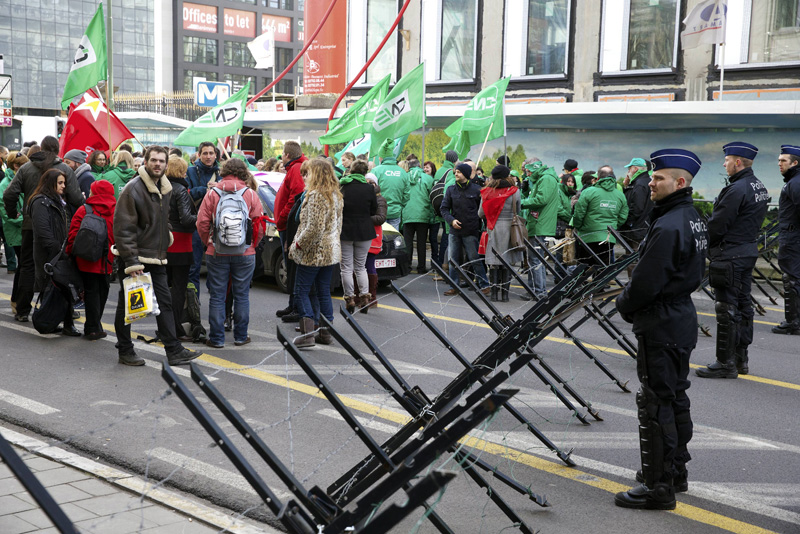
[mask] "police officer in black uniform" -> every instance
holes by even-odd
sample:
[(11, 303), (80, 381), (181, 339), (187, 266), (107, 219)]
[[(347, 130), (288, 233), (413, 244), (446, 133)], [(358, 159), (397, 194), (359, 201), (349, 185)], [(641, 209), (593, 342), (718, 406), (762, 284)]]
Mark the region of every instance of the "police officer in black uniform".
[(779, 167), (785, 183), (781, 191), (779, 202), (779, 243), (778, 258), (779, 266), (783, 273), (785, 316), (786, 320), (779, 325), (772, 328), (773, 333), (781, 334), (800, 335), (800, 146), (782, 145), (779, 160)]
[(615, 505), (628, 508), (672, 510), (676, 507), (675, 493), (688, 490), (686, 463), (691, 459), (687, 449), (693, 429), (690, 413), (690, 402), (686, 392), (690, 385), (688, 378), (690, 355), (697, 342), (697, 315), (690, 294), (699, 287), (704, 275), (707, 238), (706, 226), (693, 207), (691, 182), (701, 167), (700, 159), (691, 152), (679, 149), (664, 149), (650, 155), (654, 170), (650, 184), (651, 198), (654, 202), (649, 228), (639, 248), (640, 258), (630, 280), (615, 303), (624, 320), (631, 322), (638, 342), (637, 371), (641, 384), (636, 396), (638, 411), (642, 470), (637, 473), (637, 480), (643, 484), (615, 495)]
[(768, 208), (769, 194), (762, 182), (753, 173), (752, 164), (759, 150), (754, 146), (743, 142), (733, 142), (722, 147), (725, 154), (724, 166), (729, 177), (729, 184), (723, 188), (715, 202), (713, 212), (708, 224), (710, 266), (709, 271), (709, 283), (714, 289), (716, 301), (715, 307), (717, 326), (716, 361), (706, 367), (696, 370), (697, 376), (705, 378), (737, 378), (739, 374), (748, 374), (748, 347), (753, 341), (753, 318), (754, 314), (751, 298), (752, 273), (758, 256), (757, 238)]

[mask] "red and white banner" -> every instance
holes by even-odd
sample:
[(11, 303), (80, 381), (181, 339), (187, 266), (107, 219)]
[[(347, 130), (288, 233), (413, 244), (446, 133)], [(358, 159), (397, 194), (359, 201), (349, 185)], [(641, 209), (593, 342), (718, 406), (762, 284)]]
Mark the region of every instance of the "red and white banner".
[(256, 13), (226, 8), (224, 10), (224, 34), (242, 37), (254, 38), (256, 35)]
[(182, 7), (183, 25), (184, 30), (198, 31), (212, 33), (216, 33), (218, 29), (217, 22), (217, 9), (216, 7), (184, 2)]
[(282, 42), (292, 42), (291, 29), (291, 18), (287, 17), (266, 14), (262, 14), (262, 33), (267, 32), (270, 28), (274, 33), (275, 41)]

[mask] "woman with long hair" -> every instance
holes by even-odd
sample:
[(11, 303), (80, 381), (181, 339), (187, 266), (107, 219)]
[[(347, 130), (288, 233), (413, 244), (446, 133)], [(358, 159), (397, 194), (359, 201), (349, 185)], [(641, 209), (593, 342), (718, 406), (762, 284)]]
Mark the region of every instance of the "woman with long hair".
[(187, 336), (182, 321), (190, 270), (193, 263), (192, 246), (192, 235), (196, 230), (197, 212), (193, 202), (188, 192), (188, 184), (186, 177), (188, 166), (187, 162), (181, 157), (173, 155), (169, 157), (165, 174), (173, 187), (170, 202), (169, 220), (172, 230), (173, 242), (167, 250), (167, 274), (172, 300), (172, 307), (175, 324), (176, 335), (180, 341), (191, 341), (193, 337)]
[(485, 187), (481, 191), (481, 203), (479, 209), (479, 216), (486, 219), (488, 236), (485, 259), (489, 272), (489, 277), (491, 285), (491, 301), (509, 301), (509, 292), (511, 273), (505, 268), (497, 257), (495, 251), (506, 261), (510, 264), (522, 261), (522, 250), (511, 248), (511, 224), (513, 216), (520, 206), (520, 194), (508, 167), (497, 165), (493, 169)]
[[(350, 167), (350, 173), (339, 180), (344, 201), (341, 237), (341, 262), (340, 266), (342, 283), (347, 310), (352, 313), (357, 307), (364, 311), (371, 301), (371, 296), (368, 290), (368, 275), (365, 264), (372, 240), (377, 236), (371, 218), (377, 211), (377, 200), (374, 188), (366, 182), (365, 175), (369, 172), (366, 163), (356, 160)], [(356, 295), (353, 280), (354, 273), (360, 293)]]
[[(308, 179), (300, 212), (300, 223), (289, 250), (289, 257), (298, 264), (294, 289), (296, 302), (300, 316), (300, 330), (302, 335), (296, 342), (297, 347), (310, 347), (315, 345), (314, 333), (316, 318), (309, 297), (311, 286), (315, 287), (320, 308), (319, 313), (325, 316), (328, 321), (333, 322), (333, 311), (330, 293), (330, 281), (334, 266), (341, 261), (342, 255), (340, 237), (342, 229), (344, 199), (332, 167), (328, 162), (320, 159), (309, 160)], [(331, 343), (331, 336), (327, 329), (320, 329), (319, 333), (320, 343)], [(349, 282), (352, 286), (352, 272)]]
[(132, 155), (126, 151), (120, 151), (115, 154), (112, 163), (100, 177), (99, 179), (108, 180), (114, 187), (114, 192), (115, 198), (118, 198), (120, 193), (127, 183), (137, 175), (138, 169), (135, 164)]
[[(27, 208), (31, 218), (33, 237), (33, 253), (35, 268), (35, 287), (44, 292), (46, 284), (50, 283), (44, 269), (44, 265), (56, 257), (67, 239), (68, 219), (66, 209), (66, 202), (62, 199), (66, 186), (66, 175), (60, 169), (50, 169), (42, 175), (36, 188), (32, 194)], [(63, 321), (62, 334), (70, 336), (81, 336), (80, 332), (75, 329), (72, 316), (73, 312), (72, 300), (65, 295), (68, 305)]]
[(87, 162), (90, 166), (91, 170), (95, 177), (95, 180), (100, 179), (104, 173), (108, 170), (108, 158), (105, 152), (101, 150), (93, 150), (89, 156)]

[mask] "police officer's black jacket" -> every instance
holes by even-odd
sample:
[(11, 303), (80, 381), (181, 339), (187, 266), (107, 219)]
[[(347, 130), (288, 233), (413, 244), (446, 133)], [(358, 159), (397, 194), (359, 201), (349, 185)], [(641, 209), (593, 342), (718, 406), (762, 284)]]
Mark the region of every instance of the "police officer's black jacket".
[(791, 168), (783, 175), (785, 184), (781, 191), (779, 202), (779, 244), (778, 255), (779, 265), (786, 275), (796, 279), (800, 279), (800, 165)]
[(653, 207), (653, 203), (650, 197), (650, 192), (649, 183), (651, 179), (649, 173), (645, 170), (641, 170), (623, 191), (629, 207), (628, 217), (623, 228), (623, 237), (629, 237), (637, 241), (641, 241), (647, 232), (647, 223)]
[(714, 204), (713, 213), (708, 222), (709, 255), (712, 260), (724, 260), (738, 258), (753, 258), (758, 256), (757, 238), (768, 208), (769, 194), (762, 182), (756, 178), (751, 168), (745, 168), (730, 177), (728, 185), (722, 189)]
[(800, 236), (800, 165), (789, 169), (783, 176), (785, 184), (781, 191), (779, 202), (779, 242), (781, 245), (788, 244), (797, 244), (797, 241)]
[(678, 190), (655, 204), (651, 217), (650, 227), (639, 249), (640, 258), (630, 280), (617, 300), (616, 305), (624, 319), (633, 323), (633, 332), (638, 336), (644, 336), (648, 345), (690, 348), (696, 346), (697, 334), (697, 320), (695, 308), (690, 294), (698, 288), (704, 276), (707, 241), (706, 226), (693, 207), (691, 187)]

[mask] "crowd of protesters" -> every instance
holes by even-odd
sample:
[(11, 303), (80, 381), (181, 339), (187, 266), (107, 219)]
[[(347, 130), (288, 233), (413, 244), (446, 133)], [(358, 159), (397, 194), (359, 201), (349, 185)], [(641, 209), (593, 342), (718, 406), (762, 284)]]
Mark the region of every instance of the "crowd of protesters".
[[(89, 213), (102, 218), (107, 226), (106, 252), (96, 261), (73, 258), (82, 281), (81, 297), (76, 303), (64, 292), (68, 305), (59, 333), (80, 337), (74, 321), (82, 308), (86, 315), (83, 337), (92, 341), (106, 336), (101, 321), (112, 279), (149, 272), (160, 310), (157, 333), (171, 363), (184, 363), (197, 356), (182, 345), (193, 340), (221, 349), (230, 330), (236, 347), (249, 343), (249, 291), (266, 222), (252, 172), (263, 171), (286, 174), (274, 201), (274, 223), (281, 239), (290, 292), (289, 305), (275, 313), (286, 322), (298, 322), (299, 346), (332, 343), (330, 335), (320, 324), (320, 314), (332, 322), (331, 275), (338, 264), (346, 309), (366, 313), (377, 306), (378, 273), (374, 262), (381, 251), (385, 223), (404, 236), (409, 272), (416, 256), (416, 274), (428, 273), (428, 253), (456, 281), (463, 272), (492, 300), (508, 300), (511, 275), (506, 266), (520, 266), (538, 298), (547, 291), (543, 265), (523, 248), (512, 246), (512, 220), (521, 214), (528, 237), (559, 238), (574, 230), (587, 246), (576, 253), (580, 261), (606, 263), (612, 259), (614, 241), (605, 228), (610, 225), (628, 233), (636, 246), (651, 207), (646, 189), (647, 162), (634, 157), (623, 185), (618, 183), (610, 167), (581, 172), (576, 161), (568, 159), (561, 174), (536, 158), (527, 159), (519, 170), (511, 169), (508, 158), (502, 155), (489, 174), (449, 150), (441, 167), (412, 155), (399, 162), (390, 141), (384, 144), (374, 162), (346, 151), (338, 162), (328, 157), (306, 158), (297, 142), (286, 141), (281, 157), (259, 160), (221, 153), (212, 142), (201, 143), (189, 159), (180, 150), (151, 145), (141, 154), (125, 144), (114, 152), (70, 150), (60, 159), (58, 141), (50, 136), (17, 152), (2, 151), (4, 175), (0, 187), (6, 266), (14, 278), (11, 303), (16, 321), (28, 322), (35, 294), (53, 283), (43, 268), (61, 253), (72, 257), (74, 241)], [(232, 252), (218, 241), (219, 207), (227, 195), (241, 199), (247, 224), (247, 245)], [(120, 363), (141, 366), (144, 362), (135, 352), (125, 319), (121, 284), (115, 325)], [(207, 332), (200, 317), (201, 265), (209, 271), (205, 280), (208, 296)]]

